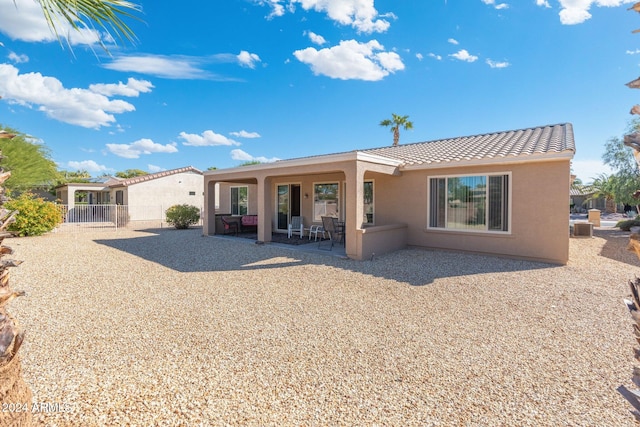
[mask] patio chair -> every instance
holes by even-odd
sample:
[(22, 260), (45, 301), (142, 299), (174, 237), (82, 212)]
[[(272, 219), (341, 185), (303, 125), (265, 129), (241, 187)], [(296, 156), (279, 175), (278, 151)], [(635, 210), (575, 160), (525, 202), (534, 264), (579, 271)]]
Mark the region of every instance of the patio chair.
[(229, 232), (233, 231), (236, 236), (237, 236), (239, 228), (238, 226), (238, 222), (235, 220), (228, 217), (221, 216), (220, 218), (222, 223), (223, 223), (224, 229), (223, 235), (224, 233), (225, 235)]
[(339, 243), (345, 244), (345, 225), (344, 221), (340, 221), (338, 218), (332, 217), (334, 232), (335, 235), (334, 240)]
[(299, 234), (301, 240), (303, 238), (304, 234), (303, 217), (299, 216), (292, 216), (291, 219), (291, 223), (288, 224), (288, 238), (291, 238), (293, 234)]
[(329, 238), (329, 242), (327, 243), (321, 240), (318, 245), (318, 249), (327, 249), (323, 248), (323, 244), (329, 246), (327, 250), (332, 250), (334, 242), (337, 236), (337, 232), (335, 226), (335, 222), (333, 221), (337, 218), (324, 216), (321, 217), (323, 225), (322, 226), (323, 230), (327, 233)]
[(320, 233), (322, 233), (322, 239), (326, 238), (326, 234), (323, 226), (321, 225), (311, 225), (309, 229), (309, 239), (310, 241), (313, 234), (314, 238), (314, 241), (317, 241), (319, 232)]

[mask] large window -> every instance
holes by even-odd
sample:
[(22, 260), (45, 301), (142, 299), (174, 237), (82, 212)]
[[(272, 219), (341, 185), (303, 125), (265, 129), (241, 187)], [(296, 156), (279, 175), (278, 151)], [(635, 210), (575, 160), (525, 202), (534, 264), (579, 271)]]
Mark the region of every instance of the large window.
[(483, 175), (429, 178), (429, 227), (459, 230), (505, 232), (509, 231), (509, 175)]
[(231, 187), (231, 215), (246, 215), (248, 211), (248, 187), (244, 186), (242, 187)]
[(321, 216), (332, 216), (337, 217), (339, 216), (338, 203), (338, 195), (339, 183), (324, 183), (322, 184), (314, 184), (314, 222), (322, 222)]

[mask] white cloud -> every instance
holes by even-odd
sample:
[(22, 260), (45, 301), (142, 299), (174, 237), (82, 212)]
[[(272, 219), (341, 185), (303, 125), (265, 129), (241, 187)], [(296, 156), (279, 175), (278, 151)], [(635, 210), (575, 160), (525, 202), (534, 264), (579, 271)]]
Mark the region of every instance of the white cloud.
[(86, 160), (82, 161), (69, 161), (66, 166), (75, 170), (85, 170), (89, 172), (104, 172), (112, 170), (103, 165), (101, 165), (96, 162), (92, 160)]
[[(0, 0), (0, 31), (8, 36), (13, 40), (19, 40), (29, 42), (48, 42), (57, 41), (57, 37), (50, 29), (45, 19), (39, 2), (31, 0)], [(113, 40), (108, 34), (87, 28), (73, 29), (64, 18), (59, 18), (56, 24), (59, 37), (72, 45), (94, 45), (101, 41), (106, 44), (110, 44)]]
[(640, 54), (640, 49), (637, 49), (633, 51), (629, 50), (626, 51), (626, 54), (631, 55)]
[(584, 9), (571, 7), (562, 9), (559, 14), (560, 16), (561, 23), (565, 25), (573, 25), (582, 23), (586, 21), (593, 16), (588, 12), (588, 8)]
[(280, 160), (279, 158), (275, 157), (271, 158), (261, 157), (255, 157), (247, 153), (240, 149), (235, 149), (231, 151), (231, 157), (233, 160), (237, 160), (245, 162), (253, 161), (257, 161), (263, 163), (271, 163)]
[(103, 66), (108, 69), (125, 72), (133, 72), (151, 75), (161, 78), (172, 79), (185, 79), (194, 80), (198, 79), (224, 81), (238, 81), (238, 79), (220, 76), (206, 69), (206, 65), (221, 63), (235, 63), (244, 67), (255, 68), (256, 64), (261, 61), (258, 55), (244, 50), (237, 54), (225, 53), (199, 57), (180, 55), (163, 55), (143, 54), (127, 56), (123, 55), (115, 58), (109, 63)]
[(507, 9), (509, 7), (508, 4), (504, 3), (502, 3), (496, 4), (495, 0), (481, 0), (483, 3), (494, 7), (494, 8), (499, 10), (503, 9)]
[(255, 138), (260, 138), (261, 136), (259, 133), (255, 132), (248, 132), (244, 130), (242, 130), (238, 132), (230, 132), (231, 135), (237, 137), (250, 139)]
[(211, 130), (206, 130), (201, 135), (193, 134), (189, 134), (185, 132), (180, 132), (179, 137), (184, 140), (183, 145), (188, 146), (237, 146), (241, 145), (240, 143), (226, 137), (226, 136), (216, 133)]
[(456, 39), (450, 38), (448, 39), (448, 43), (455, 45), (458, 45), (459, 43)]
[[(380, 15), (374, 6), (374, 0), (291, 0), (287, 9), (290, 13), (295, 11), (294, 4), (300, 4), (304, 10), (314, 10), (320, 13), (326, 13), (332, 20), (344, 25), (348, 25), (363, 33), (384, 32), (388, 30), (390, 24), (387, 20), (382, 18), (390, 17), (395, 18), (395, 15), (389, 14)], [(272, 13), (268, 16), (281, 16), (286, 12), (280, 0), (264, 0), (257, 3), (270, 5), (273, 9)]]
[(147, 168), (150, 173), (154, 173), (164, 171), (167, 169), (155, 165), (149, 164), (148, 163)]
[(261, 61), (258, 55), (250, 52), (242, 50), (237, 56), (238, 62), (241, 66), (249, 67), (248, 68), (254, 69), (256, 63)]
[(74, 88), (66, 89), (59, 80), (53, 77), (48, 77), (38, 73), (19, 74), (19, 70), (10, 64), (0, 64), (0, 96), (6, 101), (29, 107), (35, 106), (49, 117), (63, 122), (88, 128), (97, 128), (110, 125), (116, 121), (114, 115), (135, 110), (133, 104), (120, 100), (112, 100), (105, 96), (88, 89)]
[(134, 159), (139, 158), (142, 154), (163, 153), (173, 153), (177, 152), (176, 143), (172, 143), (164, 145), (156, 143), (149, 139), (144, 138), (129, 144), (106, 144), (108, 151), (117, 156), (125, 158)]
[(310, 31), (307, 34), (309, 38), (312, 42), (313, 43), (318, 45), (322, 45), (326, 43), (326, 40), (322, 36)]
[(536, 0), (536, 5), (547, 8), (551, 8), (551, 6), (547, 0)]
[[(582, 23), (590, 19), (592, 15), (588, 12), (593, 4), (598, 7), (616, 7), (628, 3), (632, 3), (636, 0), (559, 0), (562, 8), (559, 14), (561, 23), (565, 25), (573, 25)], [(536, 4), (543, 5), (539, 0), (537, 0)]]
[(300, 61), (309, 65), (315, 74), (345, 80), (356, 79), (370, 81), (379, 81), (389, 74), (405, 68), (399, 55), (394, 52), (376, 52), (385, 48), (375, 40), (364, 43), (360, 43), (354, 40), (340, 41), (338, 46), (317, 50), (311, 47), (293, 52), (294, 56)]
[(422, 54), (420, 53), (416, 53), (416, 55), (415, 55), (417, 59), (421, 61), (424, 58)]
[(506, 68), (510, 66), (511, 64), (507, 61), (497, 62), (490, 59), (487, 59), (486, 62), (491, 68)]
[(28, 56), (23, 54), (19, 55), (13, 52), (10, 52), (8, 56), (9, 60), (15, 63), (25, 63), (29, 61), (29, 57)]
[(478, 58), (477, 56), (469, 54), (468, 50), (463, 49), (454, 54), (450, 54), (449, 56), (462, 61), (469, 62), (475, 62)]
[(443, 56), (439, 55), (433, 53), (429, 53), (428, 56), (437, 60), (442, 60), (442, 57)]
[(123, 56), (117, 57), (110, 63), (104, 65), (105, 68), (118, 71), (127, 72), (133, 72), (151, 75), (162, 78), (171, 79), (210, 79), (214, 77), (212, 74), (202, 68), (203, 59), (195, 57), (177, 56), (151, 55), (142, 54), (135, 56)]
[(89, 87), (92, 91), (108, 96), (113, 96), (118, 95), (132, 97), (138, 97), (140, 93), (146, 93), (151, 91), (151, 89), (155, 87), (149, 81), (143, 80), (138, 80), (134, 78), (129, 78), (126, 84), (120, 82), (117, 84), (94, 84)]

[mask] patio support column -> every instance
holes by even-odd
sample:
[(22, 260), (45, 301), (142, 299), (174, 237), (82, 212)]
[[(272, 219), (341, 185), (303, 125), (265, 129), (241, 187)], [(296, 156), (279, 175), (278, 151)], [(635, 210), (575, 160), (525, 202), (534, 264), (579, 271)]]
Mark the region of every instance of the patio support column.
[(271, 187), (272, 181), (270, 177), (260, 176), (257, 179), (258, 221), (257, 240), (263, 242), (270, 242), (272, 239), (272, 231), (273, 199)]
[(216, 223), (215, 218), (215, 201), (216, 197), (215, 192), (216, 181), (210, 180), (212, 181), (205, 181), (206, 184), (204, 194), (203, 231), (203, 235), (211, 235), (215, 234)]
[(345, 220), (346, 228), (345, 232), (346, 244), (346, 255), (351, 258), (360, 260), (362, 255), (359, 251), (360, 246), (357, 241), (358, 235), (356, 231), (362, 228), (362, 220), (364, 216), (364, 180), (365, 168), (360, 161), (355, 161), (352, 166), (345, 169), (346, 188), (345, 213)]
[(74, 208), (75, 202), (75, 194), (76, 190), (74, 189), (68, 188), (68, 192), (67, 207), (68, 211), (69, 211)]

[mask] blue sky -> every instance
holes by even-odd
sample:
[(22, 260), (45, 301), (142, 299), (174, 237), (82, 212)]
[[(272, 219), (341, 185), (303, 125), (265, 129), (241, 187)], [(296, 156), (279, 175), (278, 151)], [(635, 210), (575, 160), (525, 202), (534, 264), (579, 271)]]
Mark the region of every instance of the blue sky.
[[(623, 135), (632, 116), (628, 112), (640, 99), (640, 93), (624, 85), (640, 75), (640, 35), (631, 32), (640, 27), (640, 14), (626, 10), (633, 2), (618, 0), (464, 0), (397, 1), (347, 0), (235, 0), (208, 2), (186, 0), (176, 3), (141, 1), (140, 21), (127, 21), (138, 37), (137, 43), (110, 44), (106, 35), (88, 29), (81, 34), (61, 29), (70, 38), (61, 45), (49, 31), (35, 0), (0, 0), (0, 123), (33, 136), (47, 146), (62, 170), (88, 169), (94, 176), (135, 168), (153, 172), (191, 165), (200, 169), (233, 167), (250, 160), (267, 161), (391, 145), (392, 133), (377, 124), (393, 114), (408, 115), (415, 129), (401, 132), (400, 144), (567, 122), (573, 123), (577, 147), (572, 169), (585, 183), (609, 170), (600, 162), (607, 139)], [(110, 56), (94, 43), (100, 38), (109, 45)]]

